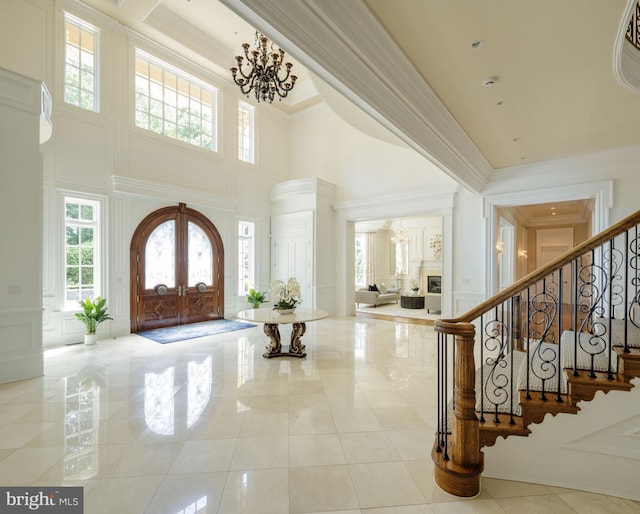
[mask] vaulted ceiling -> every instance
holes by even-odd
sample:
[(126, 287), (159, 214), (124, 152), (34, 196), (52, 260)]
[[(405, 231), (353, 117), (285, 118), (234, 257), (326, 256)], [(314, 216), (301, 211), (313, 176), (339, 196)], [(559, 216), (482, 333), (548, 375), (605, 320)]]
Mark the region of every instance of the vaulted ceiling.
[(626, 147), (640, 145), (640, 94), (616, 80), (616, 54), (634, 0), (512, 0), (396, 0), (84, 0), (88, 4), (185, 55), (226, 75), (243, 41), (252, 42), (255, 28), (263, 31), (297, 59), (296, 69), (301, 78), (298, 94), (282, 106), (291, 113), (317, 101), (317, 91), (307, 77), (317, 75), (408, 144), (472, 190), (480, 191), (490, 182), (493, 171), (505, 168), (515, 172), (534, 163)]

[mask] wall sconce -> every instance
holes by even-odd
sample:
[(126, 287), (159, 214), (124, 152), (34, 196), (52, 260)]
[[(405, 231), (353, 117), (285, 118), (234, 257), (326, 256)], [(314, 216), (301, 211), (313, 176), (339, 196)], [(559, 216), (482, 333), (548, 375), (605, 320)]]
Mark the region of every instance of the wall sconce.
[(500, 241), (498, 241), (496, 245), (496, 248), (497, 252), (499, 255), (503, 253), (504, 251), (504, 242)]
[(518, 250), (518, 258), (523, 259), (527, 259), (528, 255), (527, 250), (526, 250), (520, 249), (522, 250)]

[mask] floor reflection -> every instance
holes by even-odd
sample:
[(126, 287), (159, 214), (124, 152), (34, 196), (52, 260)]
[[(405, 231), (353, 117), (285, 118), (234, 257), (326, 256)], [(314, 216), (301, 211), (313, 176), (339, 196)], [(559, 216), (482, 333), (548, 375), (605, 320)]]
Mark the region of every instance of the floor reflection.
[[(161, 373), (145, 372), (144, 409), (145, 422), (150, 429), (157, 434), (170, 436), (175, 434), (176, 428), (175, 403), (183, 404), (180, 399), (175, 397), (185, 390), (177, 387), (175, 366), (169, 366)], [(200, 362), (194, 359), (187, 361), (187, 397), (186, 401), (187, 415), (187, 428), (193, 426), (199, 419), (211, 399), (212, 389), (212, 357), (209, 355)]]
[(63, 469), (64, 480), (77, 480), (93, 478), (98, 473), (100, 452), (98, 451), (99, 437), (99, 424), (102, 416), (101, 412), (106, 402), (106, 373), (104, 368), (85, 368), (79, 374), (64, 378), (64, 392), (65, 406), (64, 429), (64, 441), (65, 451)]

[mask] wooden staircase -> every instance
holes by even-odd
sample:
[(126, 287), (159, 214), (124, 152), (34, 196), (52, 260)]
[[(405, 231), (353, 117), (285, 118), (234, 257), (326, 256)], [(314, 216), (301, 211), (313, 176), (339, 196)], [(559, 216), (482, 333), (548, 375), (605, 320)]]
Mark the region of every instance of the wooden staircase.
[[(532, 425), (542, 423), (547, 414), (580, 414), (579, 402), (591, 401), (598, 391), (628, 391), (633, 388), (632, 379), (640, 376), (640, 211), (582, 244), (456, 319), (436, 321), (435, 329), (438, 334), (438, 429), (432, 455), (435, 466), (435, 481), (442, 490), (458, 496), (469, 497), (479, 493), (484, 460), (481, 448), (494, 445), (499, 437), (529, 436)], [(571, 297), (569, 305), (557, 300), (565, 299)]]

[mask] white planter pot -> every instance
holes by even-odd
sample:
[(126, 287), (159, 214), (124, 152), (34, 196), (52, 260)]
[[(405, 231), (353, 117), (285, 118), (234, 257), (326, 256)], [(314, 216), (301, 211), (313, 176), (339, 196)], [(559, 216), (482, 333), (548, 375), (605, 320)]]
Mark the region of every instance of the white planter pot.
[(95, 333), (91, 334), (85, 334), (84, 337), (84, 344), (87, 345), (95, 345), (97, 342), (97, 335), (98, 334)]

